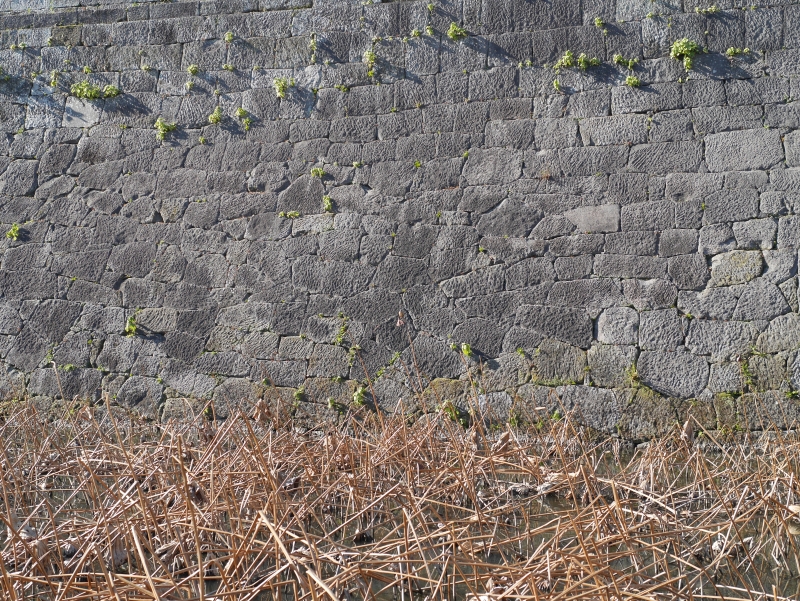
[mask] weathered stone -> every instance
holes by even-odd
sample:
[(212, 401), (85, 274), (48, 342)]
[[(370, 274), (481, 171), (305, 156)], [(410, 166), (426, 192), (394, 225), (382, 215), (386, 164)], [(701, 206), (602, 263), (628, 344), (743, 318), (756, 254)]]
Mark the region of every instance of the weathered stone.
[(597, 341), (606, 344), (624, 345), (627, 344), (636, 344), (638, 341), (639, 314), (633, 309), (625, 307), (610, 308), (603, 311), (597, 320)]
[(642, 383), (657, 391), (670, 396), (689, 397), (695, 397), (700, 394), (707, 383), (708, 379), (709, 366), (706, 360), (685, 352), (659, 352), (643, 351), (637, 362), (637, 370)]
[(683, 342), (684, 333), (682, 321), (674, 309), (643, 312), (640, 317), (639, 340), (639, 346), (643, 349), (665, 351), (675, 351)]
[(689, 325), (686, 341), (686, 347), (693, 353), (699, 355), (708, 355), (714, 363), (729, 360), (747, 352), (751, 347), (758, 333), (755, 327), (749, 323), (737, 321), (724, 322), (693, 319)]
[(779, 131), (760, 129), (747, 130), (707, 135), (705, 139), (706, 151), (706, 161), (710, 170), (714, 172), (759, 169), (768, 169), (784, 159), (784, 154)]
[(630, 369), (635, 363), (637, 355), (637, 350), (635, 346), (622, 346), (597, 344), (593, 346), (587, 353), (590, 379), (595, 385), (610, 388), (618, 388), (630, 384), (629, 379)]
[(763, 267), (763, 259), (761, 253), (757, 251), (732, 251), (712, 257), (710, 285), (715, 286), (727, 286), (745, 283), (761, 275)]

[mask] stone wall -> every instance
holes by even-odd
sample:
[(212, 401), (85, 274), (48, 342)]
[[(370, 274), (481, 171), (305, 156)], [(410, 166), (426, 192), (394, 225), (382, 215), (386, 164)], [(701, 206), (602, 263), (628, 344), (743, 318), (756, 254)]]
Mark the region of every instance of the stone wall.
[[(120, 405), (166, 419), (213, 397), (220, 417), (235, 405), (277, 394), (299, 410), (334, 416), (361, 386), (378, 404), (414, 410), (424, 387), (432, 406), (446, 398), (462, 403), (470, 372), (481, 400), (505, 420), (532, 403), (552, 404), (551, 390), (598, 429), (641, 438), (670, 428), (690, 410), (707, 427), (760, 429), (759, 411), (787, 428), (799, 413), (793, 390), (800, 388), (797, 258), (800, 220), (800, 6), (788, 0), (765, 5), (633, 0), (455, 0), (377, 2), (344, 0), (241, 0), (111, 3), (76, 0), (0, 0), (0, 220), (4, 232), (0, 276), (0, 347), (2, 396), (99, 400), (105, 391)], [(689, 69), (669, 52), (683, 38), (699, 45)]]

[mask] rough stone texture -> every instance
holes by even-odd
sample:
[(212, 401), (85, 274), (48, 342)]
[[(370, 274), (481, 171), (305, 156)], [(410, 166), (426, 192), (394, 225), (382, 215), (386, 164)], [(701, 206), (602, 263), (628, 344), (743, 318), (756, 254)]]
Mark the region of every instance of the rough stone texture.
[[(369, 375), (380, 407), (418, 407), (414, 391), (435, 381), (444, 390), (461, 390), (475, 370), (482, 370), (482, 404), (507, 417), (513, 398), (526, 386), (560, 395), (598, 430), (642, 438), (670, 428), (693, 398), (712, 425), (732, 414), (713, 394), (773, 390), (770, 413), (777, 416), (783, 392), (800, 387), (800, 324), (797, 269), (800, 244), (800, 68), (797, 10), (721, 3), (719, 13), (698, 16), (692, 3), (619, 1), (613, 3), (449, 0), (429, 12), (425, 1), (192, 1), (0, 2), (0, 228), (9, 235), (0, 237), (0, 395), (99, 400), (107, 391), (117, 404), (156, 419), (191, 415), (213, 398), (220, 417), (266, 393), (290, 399), (302, 385), (311, 415), (335, 418), (326, 401), (347, 402)], [(687, 35), (705, 49), (689, 72), (669, 56), (670, 42)], [(602, 65), (588, 70), (551, 68), (565, 50), (596, 56)], [(70, 90), (81, 81), (120, 88), (115, 98), (80, 99)], [(612, 64), (616, 53), (638, 60), (639, 89), (624, 85), (628, 70)], [(443, 35), (453, 20), (471, 34), (460, 44)], [(159, 117), (176, 127), (158, 140), (154, 124)], [(728, 60), (725, 49), (747, 45), (753, 51)], [(371, 74), (362, 57), (370, 47), (379, 58)], [(593, 25), (598, 14), (610, 23), (607, 37)], [(756, 401), (742, 395), (732, 415)], [(652, 11), (673, 23), (661, 32)], [(494, 4), (502, 5), (506, 20), (492, 18)]]

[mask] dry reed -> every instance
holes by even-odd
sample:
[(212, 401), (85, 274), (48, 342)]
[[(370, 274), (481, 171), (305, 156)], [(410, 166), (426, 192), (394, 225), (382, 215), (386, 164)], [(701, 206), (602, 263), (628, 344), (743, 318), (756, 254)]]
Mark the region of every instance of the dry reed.
[(54, 420), (23, 404), (6, 416), (1, 427), (2, 519), (7, 530), (0, 565), (0, 590), (5, 601), (196, 599), (204, 601), (279, 599), (317, 600), (447, 599), (620, 600), (677, 599), (787, 599), (797, 593), (799, 527), (794, 520), (800, 489), (796, 475), (800, 438), (783, 432), (725, 447), (704, 431), (708, 449), (693, 443), (696, 427), (691, 422), (674, 436), (635, 450), (614, 439), (596, 440), (581, 429), (568, 411), (557, 419), (543, 414), (536, 426), (488, 431), (478, 419), (466, 430), (444, 410), (414, 423), (354, 407), (337, 425), (300, 430), (279, 407), (261, 402), (249, 416), (239, 411), (224, 422), (207, 421), (205, 412), (191, 423), (147, 424), (90, 407)]

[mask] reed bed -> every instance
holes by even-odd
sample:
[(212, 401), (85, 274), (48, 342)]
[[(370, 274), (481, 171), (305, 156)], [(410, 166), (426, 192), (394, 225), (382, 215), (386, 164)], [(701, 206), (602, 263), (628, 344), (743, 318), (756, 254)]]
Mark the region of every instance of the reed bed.
[(442, 411), (413, 422), (353, 407), (338, 424), (298, 429), (280, 407), (262, 402), (250, 414), (240, 411), (223, 422), (207, 421), (208, 410), (190, 423), (144, 424), (104, 408), (87, 408), (55, 419), (23, 404), (6, 416), (0, 428), (3, 538), (0, 566), (0, 598), (7, 600), (312, 600), (532, 599), (536, 600), (787, 599), (798, 596), (798, 471), (800, 440), (792, 433), (776, 433), (725, 446), (704, 431), (705, 446), (693, 443), (697, 427), (690, 421), (673, 436), (635, 449), (613, 439), (595, 439), (577, 425), (571, 414), (541, 416), (534, 427), (489, 429), (478, 418), (466, 429)]

